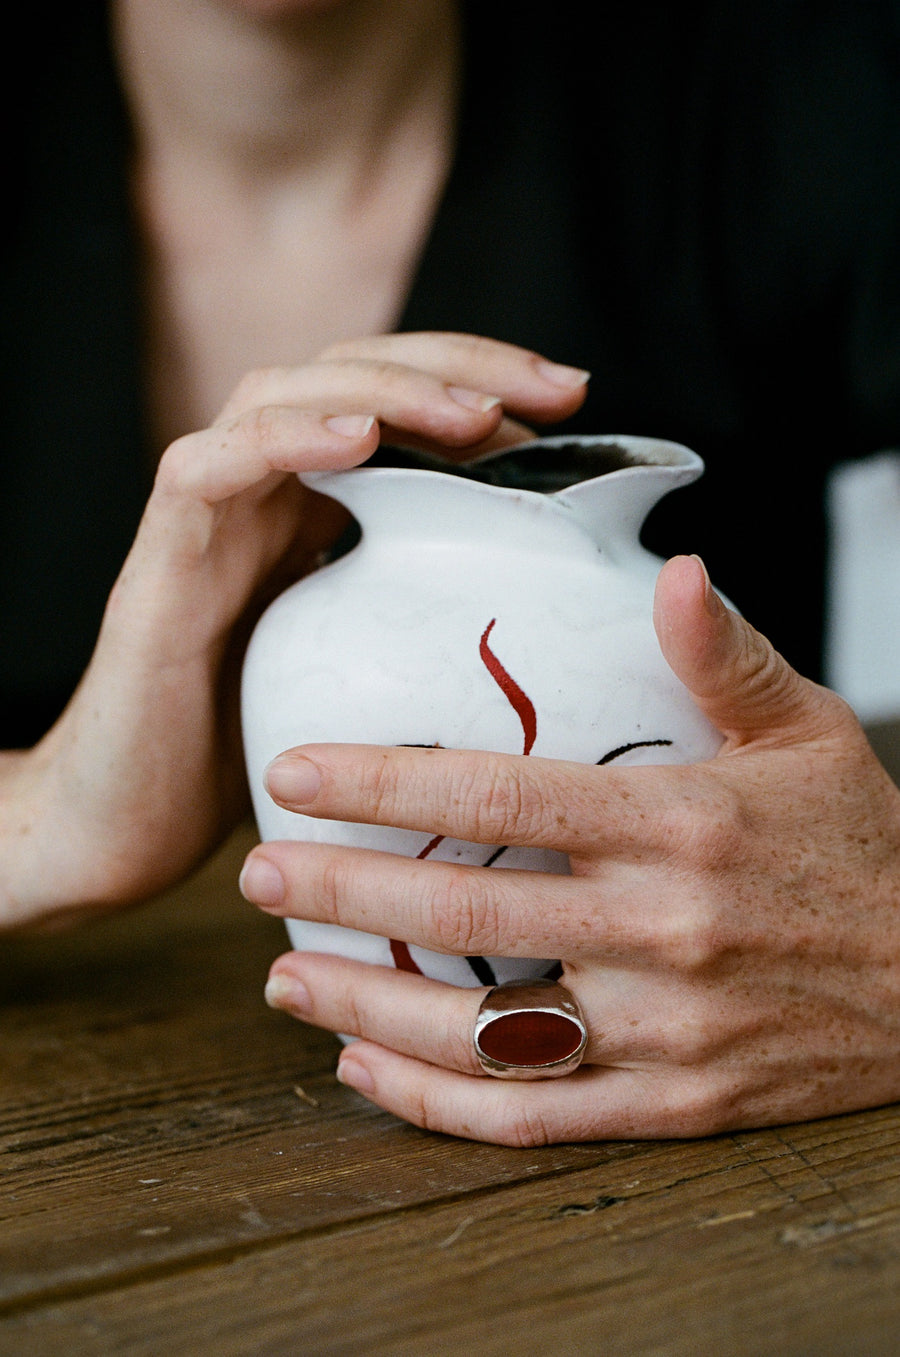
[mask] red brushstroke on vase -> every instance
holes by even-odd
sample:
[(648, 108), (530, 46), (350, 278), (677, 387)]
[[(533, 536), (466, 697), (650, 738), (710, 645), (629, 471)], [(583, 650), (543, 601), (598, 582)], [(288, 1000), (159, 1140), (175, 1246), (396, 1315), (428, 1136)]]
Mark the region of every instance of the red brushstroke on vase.
[(396, 969), (416, 974), (423, 974), (420, 968), (412, 958), (407, 944), (401, 941), (390, 939), (390, 950)]
[(481, 638), (479, 650), (483, 662), (515, 711), (522, 726), (524, 738), (523, 754), (528, 755), (533, 747), (536, 737), (537, 720), (534, 705), (525, 693), (512, 678), (488, 646), (488, 639), (496, 622), (496, 618), (489, 623)]
[[(515, 711), (522, 726), (524, 740), (523, 755), (529, 755), (536, 738), (537, 723), (536, 712), (532, 702), (503, 666), (488, 644), (488, 640), (497, 618), (491, 620), (480, 638), (479, 653), (483, 663)], [(424, 974), (411, 956), (406, 942), (390, 939), (389, 944), (396, 969), (418, 974)], [(416, 855), (419, 860), (429, 856), (444, 839), (445, 835), (437, 835)]]

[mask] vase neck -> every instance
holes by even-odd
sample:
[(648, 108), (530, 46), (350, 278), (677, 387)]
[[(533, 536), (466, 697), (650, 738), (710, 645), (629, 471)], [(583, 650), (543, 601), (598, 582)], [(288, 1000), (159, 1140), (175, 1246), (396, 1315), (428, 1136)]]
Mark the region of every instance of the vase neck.
[(358, 521), (365, 541), (414, 539), (457, 544), (462, 542), (534, 549), (595, 552), (592, 532), (579, 515), (556, 503), (556, 497), (530, 491), (514, 491), (438, 472), (381, 467), (363, 467), (338, 473), (304, 474), (302, 478), (310, 487), (340, 501)]
[(598, 545), (628, 547), (637, 544), (643, 523), (651, 509), (667, 494), (698, 479), (703, 473), (703, 461), (697, 454), (683, 445), (662, 440), (622, 435), (611, 441), (621, 451), (623, 460), (621, 465), (599, 476), (578, 482), (557, 492), (554, 496), (556, 502), (569, 508)]
[(540, 440), (457, 467), (429, 454), (388, 450), (377, 461), (348, 471), (306, 473), (300, 478), (312, 488), (340, 501), (361, 524), (363, 534), (487, 542), (501, 538), (534, 546), (539, 538), (546, 550), (554, 543), (570, 551), (580, 542), (582, 550), (622, 553), (637, 547), (640, 530), (646, 515), (664, 494), (701, 476), (704, 464), (696, 454), (679, 444), (631, 436), (611, 438), (555, 438)]

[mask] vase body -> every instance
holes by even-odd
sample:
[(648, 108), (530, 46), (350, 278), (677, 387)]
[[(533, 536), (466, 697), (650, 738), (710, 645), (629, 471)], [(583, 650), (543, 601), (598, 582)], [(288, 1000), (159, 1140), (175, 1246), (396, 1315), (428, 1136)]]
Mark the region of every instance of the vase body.
[[(361, 538), (353, 550), (285, 591), (267, 610), (254, 631), (243, 666), (242, 709), (245, 751), (257, 825), (262, 839), (318, 840), (487, 867), (567, 872), (567, 858), (551, 851), (460, 842), (428, 833), (313, 819), (285, 811), (272, 803), (261, 782), (266, 763), (289, 747), (316, 742), (431, 746), (494, 751), (603, 764), (687, 763), (714, 755), (722, 738), (700, 712), (661, 654), (652, 624), (652, 596), (661, 561), (641, 548), (638, 536), (643, 519), (660, 495), (702, 474), (700, 458), (681, 446), (645, 438), (543, 439), (510, 456), (485, 459), (461, 475), (419, 467), (375, 466), (302, 477), (310, 486), (345, 503), (361, 525)], [(300, 950), (333, 952), (469, 986), (546, 975), (556, 959), (467, 958), (434, 953), (399, 940), (322, 924), (288, 921), (291, 943)], [(538, 469), (531, 481), (562, 485), (554, 491), (527, 489), (529, 460)]]

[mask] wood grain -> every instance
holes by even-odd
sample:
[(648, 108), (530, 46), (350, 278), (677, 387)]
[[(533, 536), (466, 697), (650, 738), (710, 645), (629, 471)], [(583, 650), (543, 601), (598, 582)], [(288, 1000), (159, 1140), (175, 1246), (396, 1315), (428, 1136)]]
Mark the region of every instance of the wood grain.
[(0, 963), (0, 1354), (35, 1354), (344, 1354), (584, 1354), (605, 1353), (895, 1357), (900, 1348), (900, 1108), (886, 1108), (799, 1126), (678, 1143), (601, 1143), (517, 1151), (427, 1134), (385, 1115), (334, 1081), (335, 1040), (266, 1009), (261, 992), (269, 963), (286, 944), (282, 927), (243, 904), (235, 887), (237, 868), (253, 837), (247, 829), (198, 878), (144, 909), (65, 936), (8, 943)]

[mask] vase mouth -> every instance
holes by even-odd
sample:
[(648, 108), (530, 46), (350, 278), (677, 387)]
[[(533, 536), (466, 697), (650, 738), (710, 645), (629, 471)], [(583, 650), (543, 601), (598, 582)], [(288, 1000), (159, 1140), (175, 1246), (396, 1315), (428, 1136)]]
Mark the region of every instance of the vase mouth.
[(700, 456), (682, 444), (656, 438), (630, 435), (558, 435), (531, 440), (510, 448), (489, 452), (467, 462), (455, 463), (437, 453), (393, 445), (381, 445), (366, 462), (345, 472), (306, 472), (300, 478), (313, 487), (338, 477), (369, 471), (394, 472), (460, 479), (498, 488), (549, 496), (589, 481), (617, 473), (629, 474), (643, 470), (669, 468), (677, 472), (699, 475), (704, 467)]

